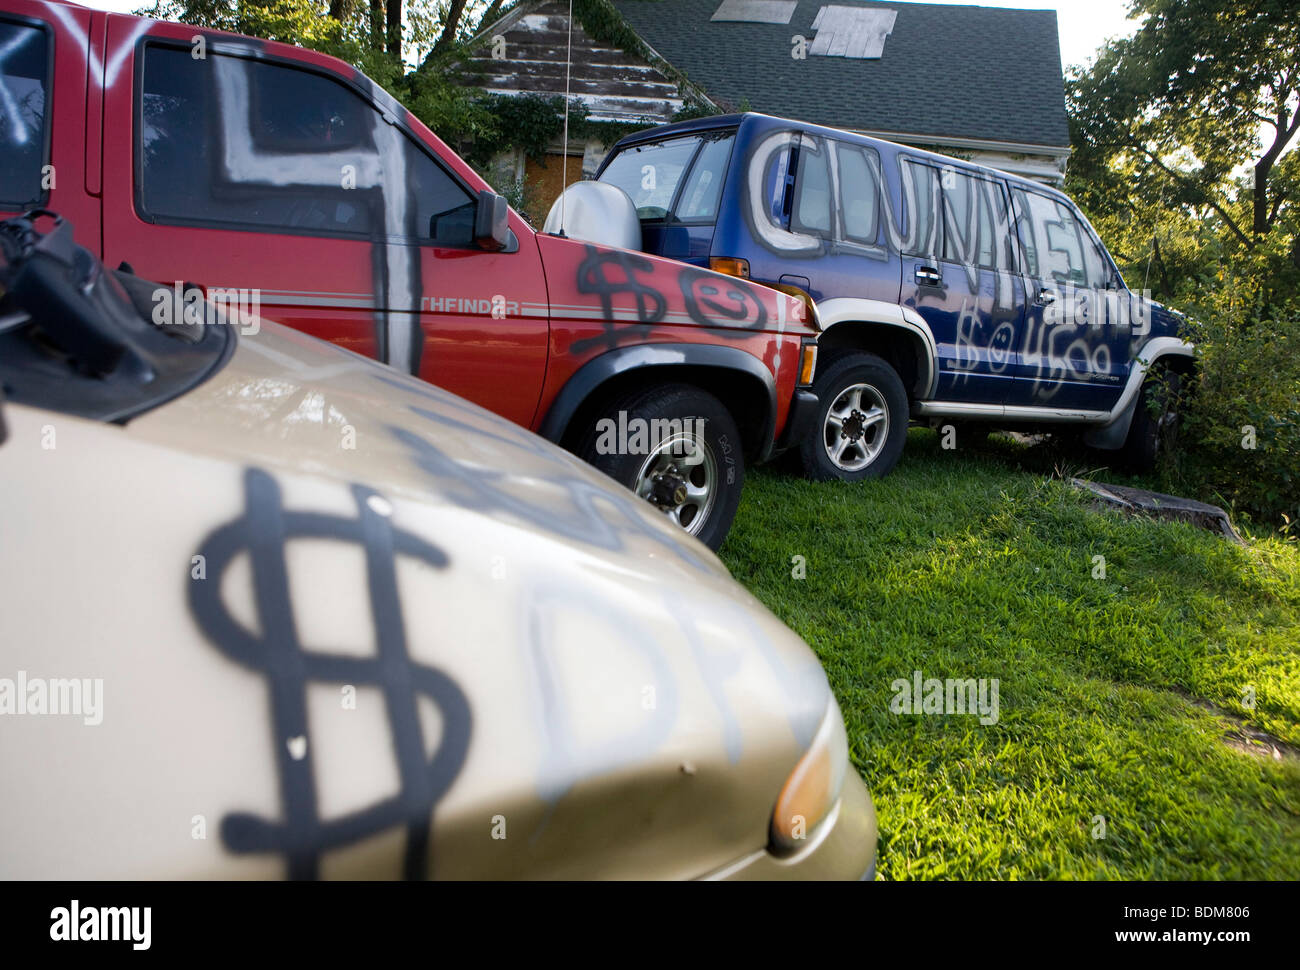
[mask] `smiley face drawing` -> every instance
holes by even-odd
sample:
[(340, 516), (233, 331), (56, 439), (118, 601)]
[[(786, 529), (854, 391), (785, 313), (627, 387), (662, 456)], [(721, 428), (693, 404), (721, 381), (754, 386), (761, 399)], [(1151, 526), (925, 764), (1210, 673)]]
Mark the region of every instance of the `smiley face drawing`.
[(988, 352), (991, 369), (996, 373), (1004, 371), (1010, 359), (1014, 332), (1011, 322), (1003, 321), (995, 330), (990, 339)]
[(686, 310), (693, 321), (703, 325), (739, 326), (748, 329), (761, 329), (767, 321), (767, 312), (752, 288), (745, 283), (711, 272), (695, 270), (681, 273), (680, 282)]

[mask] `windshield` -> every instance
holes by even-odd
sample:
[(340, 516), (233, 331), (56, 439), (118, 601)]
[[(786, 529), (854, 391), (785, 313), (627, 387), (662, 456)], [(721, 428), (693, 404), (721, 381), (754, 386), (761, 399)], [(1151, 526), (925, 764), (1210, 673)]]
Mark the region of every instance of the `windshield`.
[(712, 218), (730, 154), (733, 132), (704, 134), (674, 138), (663, 141), (630, 146), (613, 157), (600, 176), (601, 181), (613, 184), (624, 190), (632, 200), (639, 218), (644, 221), (662, 220), (668, 217), (677, 190), (703, 141), (707, 143), (694, 166), (678, 217), (686, 219)]

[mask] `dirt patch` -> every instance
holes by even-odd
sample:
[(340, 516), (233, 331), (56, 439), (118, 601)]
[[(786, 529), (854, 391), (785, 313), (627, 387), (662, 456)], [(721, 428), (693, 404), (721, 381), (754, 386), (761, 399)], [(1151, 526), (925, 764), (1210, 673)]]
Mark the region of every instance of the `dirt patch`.
[(1268, 758), (1279, 761), (1288, 759), (1300, 760), (1300, 753), (1265, 733), (1251, 729), (1245, 733), (1235, 730), (1225, 732), (1224, 740), (1227, 745), (1241, 752), (1255, 757)]
[(1230, 723), (1231, 727), (1224, 731), (1223, 738), (1225, 744), (1238, 752), (1259, 758), (1300, 763), (1300, 749), (1248, 724), (1238, 716), (1222, 709), (1205, 700), (1194, 697), (1183, 690), (1174, 691), (1192, 704), (1209, 712)]

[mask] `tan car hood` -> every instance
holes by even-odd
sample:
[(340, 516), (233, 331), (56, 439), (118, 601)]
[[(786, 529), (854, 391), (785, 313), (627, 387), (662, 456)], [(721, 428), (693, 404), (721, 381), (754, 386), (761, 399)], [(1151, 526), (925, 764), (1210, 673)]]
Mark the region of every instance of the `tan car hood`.
[(101, 724), (65, 715), (3, 717), (0, 745), (7, 795), (0, 803), (0, 877), (504, 876), (695, 876), (763, 847), (776, 794), (831, 704), (825, 677), (811, 650), (728, 576), (716, 557), (608, 479), (535, 436), (442, 391), (282, 328), (266, 323), (205, 386), (121, 428), (6, 404), (10, 436), (0, 449), (5, 498), (0, 515), (0, 678), (102, 680)]

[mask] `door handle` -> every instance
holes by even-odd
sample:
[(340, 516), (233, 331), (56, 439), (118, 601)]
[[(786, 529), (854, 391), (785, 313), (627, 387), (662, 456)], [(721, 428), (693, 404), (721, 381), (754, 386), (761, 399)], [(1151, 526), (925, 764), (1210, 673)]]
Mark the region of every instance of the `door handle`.
[(942, 286), (942, 276), (940, 272), (932, 267), (924, 266), (917, 266), (915, 270), (915, 278), (918, 284), (922, 285), (937, 286)]
[(1044, 288), (1040, 288), (1035, 303), (1040, 306), (1049, 306), (1055, 302), (1055, 295), (1051, 290)]

